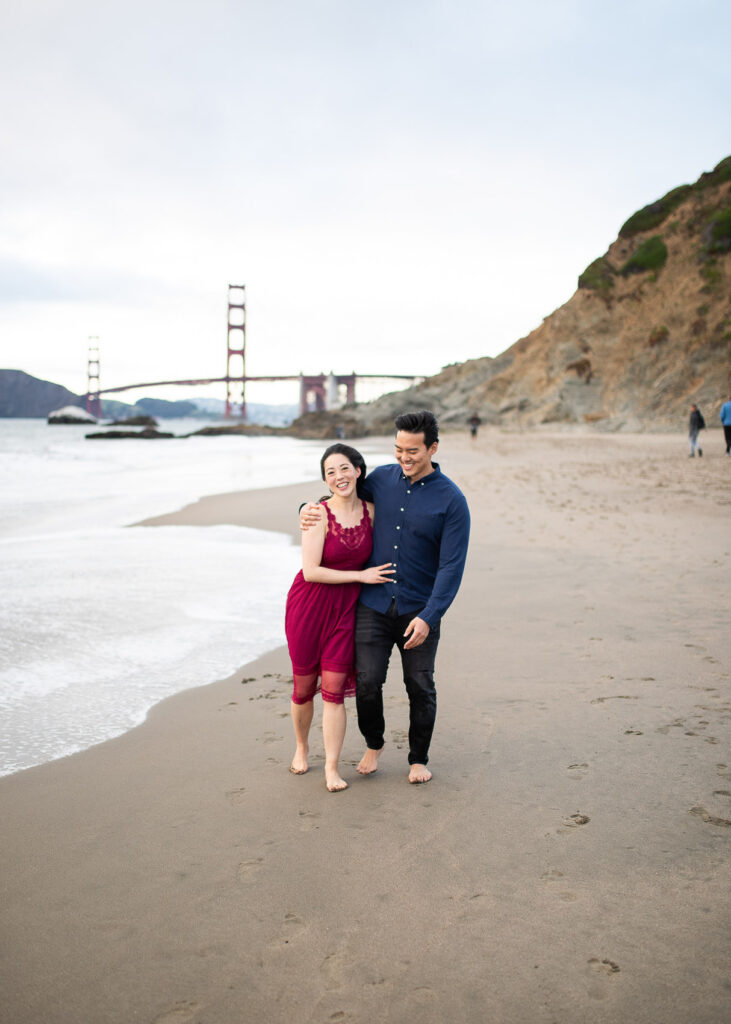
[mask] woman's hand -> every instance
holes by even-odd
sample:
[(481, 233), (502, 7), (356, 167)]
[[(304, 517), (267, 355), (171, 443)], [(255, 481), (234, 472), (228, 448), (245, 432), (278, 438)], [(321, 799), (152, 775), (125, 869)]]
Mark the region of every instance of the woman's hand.
[(300, 514), (300, 530), (305, 531), (319, 523), (323, 510), (321, 504), (308, 503), (302, 507)]
[(367, 584), (376, 584), (390, 581), (391, 577), (396, 570), (390, 567), (393, 563), (385, 563), (379, 566), (370, 567), (361, 571), (361, 582)]

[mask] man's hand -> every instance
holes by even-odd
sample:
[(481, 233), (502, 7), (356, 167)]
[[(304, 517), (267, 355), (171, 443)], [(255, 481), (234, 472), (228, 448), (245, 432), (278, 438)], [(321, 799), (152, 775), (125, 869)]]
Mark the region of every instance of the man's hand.
[(307, 503), (300, 511), (300, 530), (305, 531), (319, 523), (323, 510), (320, 504)]
[(421, 645), (427, 638), (430, 632), (430, 627), (427, 622), (416, 616), (408, 625), (403, 636), (409, 638), (404, 646), (405, 649), (412, 649)]

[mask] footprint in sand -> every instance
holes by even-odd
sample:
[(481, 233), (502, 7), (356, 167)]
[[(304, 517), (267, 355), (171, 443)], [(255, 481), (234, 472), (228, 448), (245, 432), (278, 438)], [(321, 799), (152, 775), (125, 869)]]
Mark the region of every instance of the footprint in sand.
[(305, 930), (306, 926), (306, 921), (294, 912), (287, 912), (284, 918), (280, 940), (276, 941), (272, 944), (276, 947), (282, 944), (289, 944), (295, 940), (299, 934)]
[(676, 719), (676, 720), (666, 725), (659, 727), (655, 730), (656, 733), (664, 735), (667, 735), (671, 729), (678, 728), (685, 728), (686, 723), (681, 719)]
[(411, 995), (412, 1000), (423, 1005), (432, 1003), (436, 999), (436, 994), (435, 990), (427, 986), (421, 986), (412, 990)]
[(252, 875), (256, 874), (263, 864), (264, 857), (257, 857), (241, 862), (238, 867), (237, 872), (237, 877), (240, 882), (248, 882)]
[(179, 1002), (169, 1009), (154, 1018), (153, 1024), (184, 1024), (194, 1018), (196, 1014), (201, 1008), (201, 1004), (194, 1002)]
[(392, 742), (396, 745), (397, 749), (402, 749), (408, 738), (407, 733), (403, 730), (398, 729), (391, 731)]
[(606, 981), (620, 972), (620, 968), (618, 964), (607, 958), (600, 959), (594, 956), (587, 961), (587, 970), (590, 980), (588, 991), (589, 997), (598, 1000), (606, 999), (609, 991), (606, 985)]
[(714, 815), (705, 808), (701, 806), (696, 806), (688, 810), (690, 814), (700, 817), (705, 823), (720, 827), (731, 827), (731, 820)]
[(347, 957), (339, 953), (333, 953), (327, 955), (321, 964), (319, 969), (324, 979), (324, 986), (326, 990), (331, 991), (342, 988), (349, 961)]
[(318, 830), (320, 826), (318, 822), (322, 815), (318, 812), (304, 810), (298, 812), (301, 822), (301, 830), (306, 831)]
[(597, 958), (591, 958), (588, 962), (592, 971), (602, 974), (609, 975), (615, 974), (620, 972), (620, 967), (614, 962), (606, 958), (601, 960)]
[(572, 815), (562, 819), (562, 823), (563, 827), (556, 831), (560, 832), (564, 832), (568, 829), (574, 829), (587, 824), (591, 820), (587, 815), (577, 812)]
[(246, 788), (241, 788), (225, 792), (226, 798), (233, 804), (241, 804), (245, 798)]

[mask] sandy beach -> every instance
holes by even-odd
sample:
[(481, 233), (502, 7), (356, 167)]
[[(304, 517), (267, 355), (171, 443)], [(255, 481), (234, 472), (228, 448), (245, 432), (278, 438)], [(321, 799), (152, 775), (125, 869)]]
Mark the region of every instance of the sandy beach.
[[(324, 786), (321, 734), (315, 727), (311, 772), (299, 778), (286, 772), (294, 747), (289, 717), (290, 669), (285, 648), (271, 653), (222, 681), (180, 694), (155, 707), (143, 726), (83, 753), (0, 779), (3, 883), (0, 1021), (6, 1024), (240, 1024), (268, 1022), (443, 1024), (722, 1024), (731, 1014), (731, 982), (728, 975), (731, 811), (730, 563), (731, 459), (724, 458), (721, 431), (707, 433), (703, 459), (688, 459), (684, 436), (481, 431), (478, 439), (446, 434), (437, 460), (469, 498), (474, 527), (464, 584), (444, 622), (436, 673), (439, 705), (428, 786), (407, 784), (407, 701), (395, 657), (386, 690), (387, 743), (377, 775), (361, 779), (354, 770), (363, 747), (350, 701), (343, 772), (350, 789), (331, 795)], [(145, 525), (231, 523), (297, 534), (296, 504), (324, 491), (313, 483), (210, 497)]]

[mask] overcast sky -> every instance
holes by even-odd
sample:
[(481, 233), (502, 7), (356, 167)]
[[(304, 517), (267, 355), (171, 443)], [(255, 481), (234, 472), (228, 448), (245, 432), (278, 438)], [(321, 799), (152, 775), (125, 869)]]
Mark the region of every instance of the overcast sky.
[[(726, 0), (516, 0), (511, 4), (489, 0), (175, 0), (4, 0), (0, 14), (0, 363), (84, 392), (88, 337), (99, 336), (102, 386), (225, 373), (228, 283), (247, 284), (249, 373), (346, 372), (431, 374), (450, 362), (501, 352), (572, 296), (578, 274), (610, 245), (627, 216), (676, 185), (692, 181), (731, 152), (731, 4)], [(292, 400), (292, 393), (251, 390), (249, 400)], [(145, 393), (172, 399), (206, 391), (165, 388)]]

